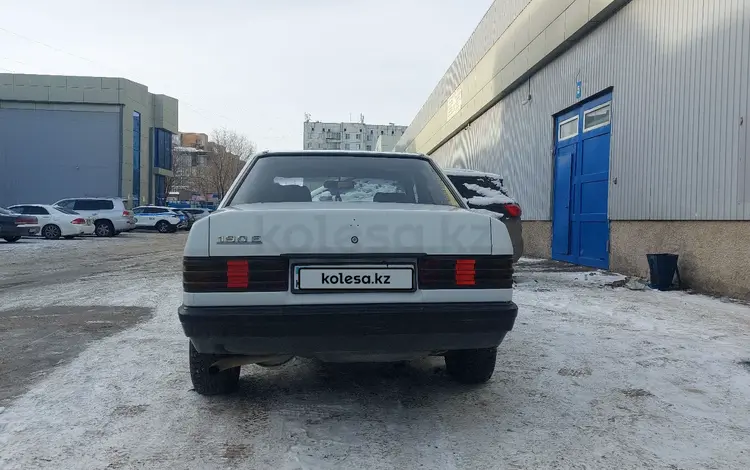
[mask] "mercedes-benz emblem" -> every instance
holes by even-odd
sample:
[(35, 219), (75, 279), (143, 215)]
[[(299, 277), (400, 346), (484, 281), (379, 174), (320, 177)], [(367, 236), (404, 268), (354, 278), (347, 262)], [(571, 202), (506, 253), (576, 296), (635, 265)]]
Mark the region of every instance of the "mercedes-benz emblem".
[(352, 236), (351, 238), (351, 242), (354, 244), (358, 243), (359, 240), (357, 236)]

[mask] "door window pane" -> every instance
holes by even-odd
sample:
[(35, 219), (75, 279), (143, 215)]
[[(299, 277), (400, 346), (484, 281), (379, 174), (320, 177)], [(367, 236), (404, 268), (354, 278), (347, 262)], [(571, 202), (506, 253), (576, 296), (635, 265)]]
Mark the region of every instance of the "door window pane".
[(568, 139), (573, 137), (578, 134), (578, 128), (579, 120), (578, 115), (572, 118), (562, 122), (559, 124), (558, 137), (560, 141)]
[(584, 132), (610, 124), (611, 120), (611, 104), (610, 102), (592, 109), (584, 113)]

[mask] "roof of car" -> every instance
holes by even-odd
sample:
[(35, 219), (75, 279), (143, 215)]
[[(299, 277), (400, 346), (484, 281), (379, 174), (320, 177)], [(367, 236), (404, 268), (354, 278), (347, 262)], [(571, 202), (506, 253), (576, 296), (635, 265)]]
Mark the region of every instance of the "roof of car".
[(285, 151), (273, 151), (265, 150), (254, 156), (285, 156), (296, 157), (309, 155), (310, 156), (348, 156), (369, 157), (414, 158), (426, 159), (430, 157), (423, 154), (413, 153), (391, 152), (361, 151), (339, 150), (307, 150)]
[(500, 175), (493, 173), (479, 171), (475, 170), (460, 168), (447, 168), (442, 170), (446, 175), (451, 176), (464, 176), (487, 177), (501, 179), (503, 178)]
[(116, 201), (114, 200), (120, 201), (124, 199), (120, 197), (70, 197), (68, 198), (64, 198), (60, 199), (60, 201), (67, 200), (111, 200)]

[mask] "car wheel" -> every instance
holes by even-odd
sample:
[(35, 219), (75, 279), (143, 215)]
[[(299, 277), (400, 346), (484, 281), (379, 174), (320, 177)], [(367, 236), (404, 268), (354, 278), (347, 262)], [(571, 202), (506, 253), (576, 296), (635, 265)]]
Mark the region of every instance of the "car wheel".
[(96, 236), (101, 237), (110, 237), (114, 236), (114, 227), (110, 221), (105, 220), (95, 222), (95, 232)]
[(161, 221), (160, 221), (156, 224), (156, 228), (159, 233), (168, 233), (173, 230), (172, 229), (171, 225), (167, 222), (163, 220)]
[(460, 383), (469, 384), (482, 384), (489, 381), (494, 371), (496, 360), (497, 348), (453, 351), (448, 352), (445, 356), (446, 369), (449, 376)]
[(42, 234), (46, 239), (53, 240), (59, 239), (61, 235), (61, 230), (57, 225), (49, 224), (42, 227)]
[(189, 361), (191, 380), (195, 390), (199, 394), (207, 396), (225, 394), (235, 391), (238, 387), (241, 367), (239, 366), (220, 371), (211, 370), (214, 363), (223, 356), (199, 353), (190, 341), (189, 350)]
[(6, 242), (10, 243), (14, 243), (21, 239), (21, 236), (15, 236), (11, 237), (6, 237), (4, 238)]

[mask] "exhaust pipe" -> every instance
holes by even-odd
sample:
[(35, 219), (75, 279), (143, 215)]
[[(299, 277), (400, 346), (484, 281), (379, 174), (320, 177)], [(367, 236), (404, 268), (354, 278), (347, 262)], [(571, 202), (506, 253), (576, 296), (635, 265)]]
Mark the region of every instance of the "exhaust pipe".
[(285, 364), (293, 359), (293, 356), (230, 356), (221, 359), (212, 364), (207, 371), (211, 374), (215, 374), (234, 367), (251, 364), (257, 364), (266, 367), (276, 367)]

